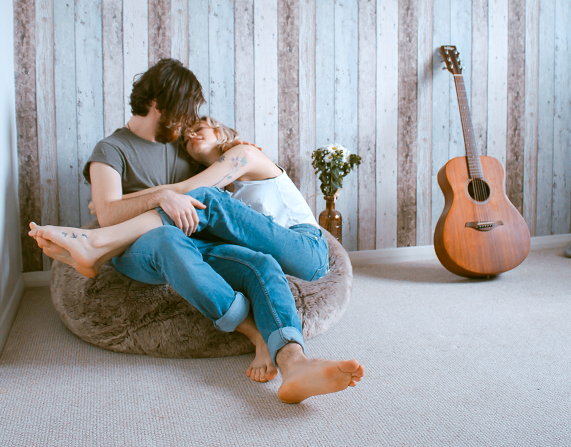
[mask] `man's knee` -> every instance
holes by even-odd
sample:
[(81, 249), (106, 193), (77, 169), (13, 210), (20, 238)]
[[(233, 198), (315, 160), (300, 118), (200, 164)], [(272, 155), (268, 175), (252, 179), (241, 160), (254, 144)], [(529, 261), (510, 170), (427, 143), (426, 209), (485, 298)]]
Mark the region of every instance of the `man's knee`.
[(277, 261), (270, 255), (259, 252), (252, 252), (252, 254), (248, 257), (247, 261), (251, 266), (251, 268), (255, 271), (257, 275), (263, 278), (273, 278), (279, 276), (284, 276), (283, 271), (281, 267)]

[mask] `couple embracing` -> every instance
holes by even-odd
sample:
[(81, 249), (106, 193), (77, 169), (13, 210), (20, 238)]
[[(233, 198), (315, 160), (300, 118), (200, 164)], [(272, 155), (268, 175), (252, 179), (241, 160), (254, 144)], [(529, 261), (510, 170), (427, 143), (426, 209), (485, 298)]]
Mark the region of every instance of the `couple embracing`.
[(309, 281), (318, 279), (329, 271), (327, 242), (305, 200), (282, 168), (276, 165), (255, 146), (241, 142), (236, 131), (208, 116), (198, 118), (198, 110), (204, 102), (201, 86), (192, 72), (174, 59), (163, 59), (138, 78), (134, 84), (130, 101), (133, 116), (126, 125), (98, 143), (84, 169), (84, 176), (91, 183), (93, 207), (102, 228), (93, 230), (30, 224), (30, 232), (46, 255), (70, 265), (85, 276), (94, 277), (103, 263), (111, 259), (116, 269), (132, 279), (149, 284), (168, 284), (210, 320), (219, 331), (237, 331), (247, 336), (256, 347), (256, 356), (246, 372), (251, 381), (266, 382), (276, 377), (279, 369), (283, 380), (277, 395), (285, 403), (298, 403), (311, 396), (336, 392), (356, 385), (364, 375), (363, 367), (355, 360), (344, 361), (311, 359), (306, 356), (301, 324), (285, 273)]

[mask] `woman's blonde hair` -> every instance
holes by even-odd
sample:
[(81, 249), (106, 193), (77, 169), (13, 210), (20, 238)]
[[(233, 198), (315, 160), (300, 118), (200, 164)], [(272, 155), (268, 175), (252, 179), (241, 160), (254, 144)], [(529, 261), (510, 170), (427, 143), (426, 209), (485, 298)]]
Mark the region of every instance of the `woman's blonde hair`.
[[(221, 123), (215, 119), (209, 116), (201, 116), (198, 122), (206, 122), (209, 126), (213, 128), (218, 138), (217, 141), (223, 153), (229, 149), (230, 142), (231, 143), (237, 139), (239, 139), (239, 135), (237, 131)], [(194, 125), (192, 127), (185, 129), (184, 134), (184, 140), (185, 146), (190, 138), (191, 129)]]

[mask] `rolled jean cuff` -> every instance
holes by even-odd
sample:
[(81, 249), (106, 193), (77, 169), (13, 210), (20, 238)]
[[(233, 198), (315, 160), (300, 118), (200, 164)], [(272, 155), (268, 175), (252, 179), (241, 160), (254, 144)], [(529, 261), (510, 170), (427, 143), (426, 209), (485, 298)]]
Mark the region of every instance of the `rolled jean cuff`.
[(305, 353), (305, 346), (302, 334), (294, 327), (284, 327), (286, 328), (281, 328), (271, 333), (268, 339), (267, 343), (272, 359), (273, 363), (277, 366), (276, 358), (277, 352), (287, 344), (291, 342), (298, 343), (302, 348)]
[(241, 292), (235, 292), (235, 298), (227, 312), (220, 318), (214, 322), (214, 326), (219, 330), (225, 332), (231, 332), (235, 331), (236, 327), (244, 321), (248, 315), (250, 308), (250, 303)]
[(161, 207), (154, 208), (159, 214), (163, 222), (163, 225), (170, 225), (174, 226), (174, 222), (173, 221), (164, 211)]

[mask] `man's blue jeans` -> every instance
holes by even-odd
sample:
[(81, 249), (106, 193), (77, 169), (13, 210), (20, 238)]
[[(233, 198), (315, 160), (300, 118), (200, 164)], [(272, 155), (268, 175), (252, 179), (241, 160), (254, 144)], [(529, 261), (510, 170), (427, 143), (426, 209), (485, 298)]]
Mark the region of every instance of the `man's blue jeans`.
[(188, 194), (207, 205), (205, 210), (197, 210), (200, 221), (196, 232), (191, 239), (171, 223), (170, 218), (159, 209), (165, 225), (143, 235), (122, 255), (114, 259), (114, 264), (120, 272), (138, 281), (150, 284), (169, 284), (181, 295), (212, 321), (219, 330), (231, 332), (247, 317), (251, 304), (256, 324), (268, 346), (274, 362), (277, 351), (290, 342), (296, 342), (304, 348), (301, 325), (293, 297), (284, 273), (307, 280), (318, 279), (328, 271), (328, 250), (327, 243), (320, 229), (311, 225), (297, 225), (289, 229), (277, 225), (268, 217), (256, 212), (217, 188), (198, 188)]

